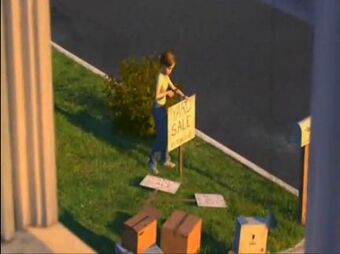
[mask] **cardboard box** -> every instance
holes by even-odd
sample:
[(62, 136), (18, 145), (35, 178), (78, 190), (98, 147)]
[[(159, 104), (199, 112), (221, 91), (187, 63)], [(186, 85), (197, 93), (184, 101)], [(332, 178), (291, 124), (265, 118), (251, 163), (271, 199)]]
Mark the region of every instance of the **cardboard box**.
[(171, 216), (165, 223), (162, 228), (161, 243), (161, 248), (164, 253), (172, 253), (170, 254), (179, 253), (188, 253), (192, 254), (194, 253), (198, 253), (200, 249), (201, 239), (202, 221), (199, 217), (186, 213), (182, 211), (174, 211)]
[(157, 232), (157, 220), (154, 215), (149, 213), (148, 210), (144, 210), (139, 213), (125, 222), (123, 228), (122, 244), (124, 248), (134, 253), (143, 253), (147, 249), (156, 244)]
[(146, 212), (149, 215), (157, 220), (159, 219), (161, 215), (161, 211), (155, 208), (152, 205), (148, 204), (147, 205), (143, 207), (142, 212)]
[(265, 219), (256, 217), (245, 217), (241, 216), (237, 218), (234, 245), (233, 249), (235, 253), (266, 253), (267, 249), (268, 226), (267, 225)]

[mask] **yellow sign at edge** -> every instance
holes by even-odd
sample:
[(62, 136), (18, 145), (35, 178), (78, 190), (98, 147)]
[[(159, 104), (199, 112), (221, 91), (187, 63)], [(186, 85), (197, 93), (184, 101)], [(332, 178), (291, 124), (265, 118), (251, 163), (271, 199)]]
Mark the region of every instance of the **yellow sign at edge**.
[(298, 122), (299, 128), (300, 126), (301, 136), (301, 147), (302, 147), (309, 144), (310, 143), (311, 129), (311, 117), (308, 117)]

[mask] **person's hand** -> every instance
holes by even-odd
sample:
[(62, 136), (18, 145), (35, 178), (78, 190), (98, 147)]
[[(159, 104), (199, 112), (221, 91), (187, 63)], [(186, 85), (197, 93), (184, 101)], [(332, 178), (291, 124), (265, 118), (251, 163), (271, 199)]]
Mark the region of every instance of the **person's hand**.
[(174, 92), (171, 90), (170, 89), (167, 93), (167, 94), (171, 99), (174, 95)]
[(180, 97), (184, 100), (185, 100), (189, 98), (188, 96), (184, 95)]

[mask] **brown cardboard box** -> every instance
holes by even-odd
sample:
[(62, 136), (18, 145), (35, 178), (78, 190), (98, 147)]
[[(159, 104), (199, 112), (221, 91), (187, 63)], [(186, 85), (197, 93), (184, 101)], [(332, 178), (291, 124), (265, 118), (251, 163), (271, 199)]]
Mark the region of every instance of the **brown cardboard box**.
[(149, 214), (147, 210), (144, 210), (139, 213), (125, 222), (123, 228), (123, 232), (122, 243), (123, 247), (134, 253), (143, 253), (147, 249), (156, 244), (157, 230), (157, 220), (153, 214)]
[(165, 223), (162, 228), (161, 243), (161, 248), (164, 253), (172, 253), (170, 254), (179, 253), (189, 253), (191, 254), (196, 253), (200, 250), (201, 236), (202, 224), (202, 220), (198, 217), (178, 210), (173, 212), (171, 216)]
[(234, 253), (266, 253), (267, 246), (268, 228), (265, 219), (261, 218), (251, 217), (245, 217), (241, 216), (237, 218), (236, 227), (235, 239), (234, 244)]
[(157, 220), (159, 219), (161, 215), (161, 211), (153, 207), (153, 206), (149, 204), (145, 206), (144, 207), (142, 210), (142, 212), (146, 212), (149, 215)]

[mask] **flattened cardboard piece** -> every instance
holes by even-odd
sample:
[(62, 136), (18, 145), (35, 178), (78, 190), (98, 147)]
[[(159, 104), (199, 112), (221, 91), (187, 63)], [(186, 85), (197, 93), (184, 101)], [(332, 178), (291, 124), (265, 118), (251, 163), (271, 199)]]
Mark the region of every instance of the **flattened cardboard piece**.
[(150, 188), (169, 193), (174, 194), (176, 193), (180, 186), (180, 183), (176, 182), (163, 178), (150, 175), (148, 175), (144, 177), (145, 178), (141, 181), (140, 185), (144, 187)]
[(115, 253), (118, 254), (133, 254), (132, 252), (123, 247), (121, 243), (116, 243), (115, 246)]
[[(158, 245), (155, 245), (151, 247), (143, 252), (143, 254), (163, 254), (163, 252)], [(133, 253), (123, 247), (121, 243), (116, 243), (115, 246), (115, 253), (118, 254), (133, 254)]]
[(158, 245), (155, 245), (146, 250), (143, 254), (163, 254), (163, 252)]
[(226, 208), (227, 206), (223, 196), (219, 194), (211, 194), (199, 193), (195, 193), (195, 198), (198, 206), (201, 207), (221, 208)]

